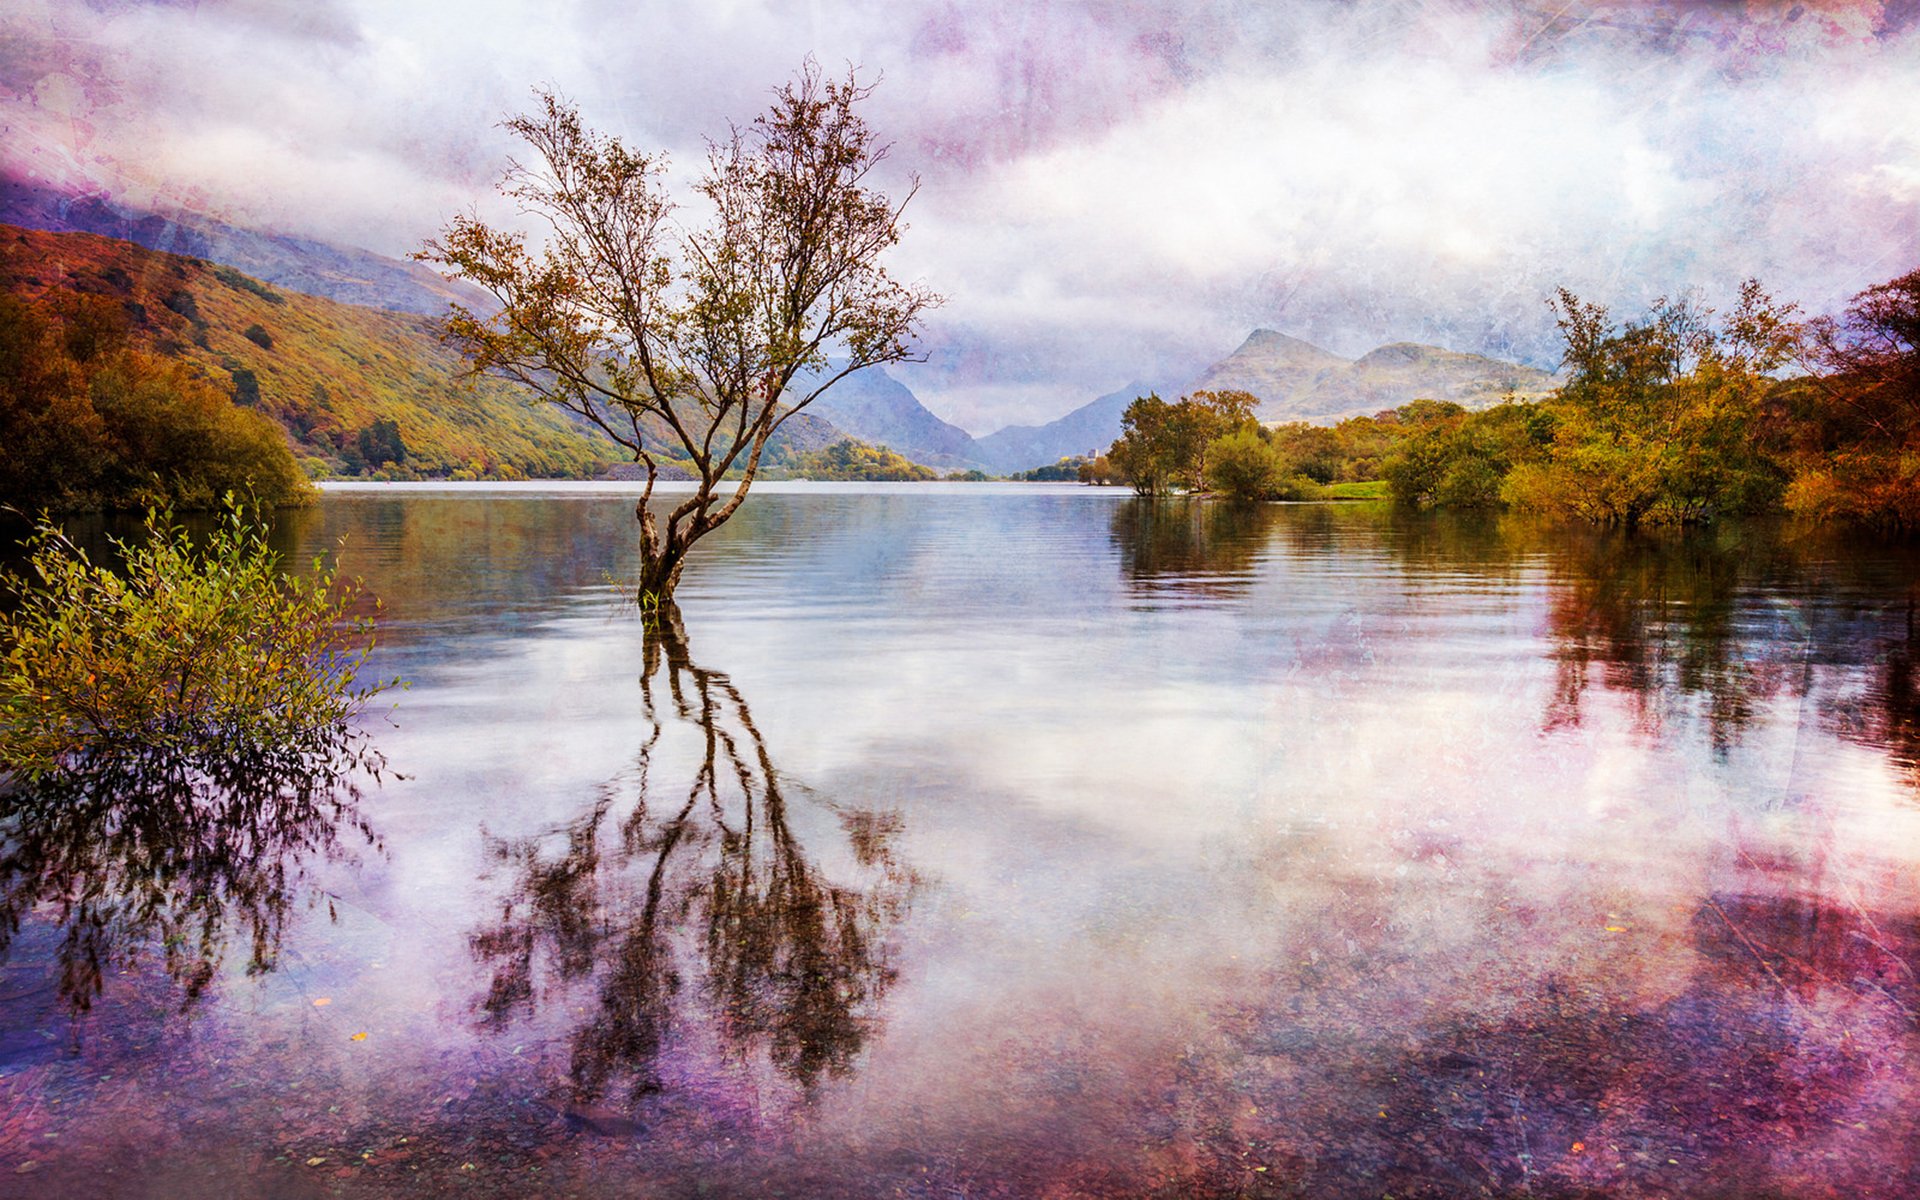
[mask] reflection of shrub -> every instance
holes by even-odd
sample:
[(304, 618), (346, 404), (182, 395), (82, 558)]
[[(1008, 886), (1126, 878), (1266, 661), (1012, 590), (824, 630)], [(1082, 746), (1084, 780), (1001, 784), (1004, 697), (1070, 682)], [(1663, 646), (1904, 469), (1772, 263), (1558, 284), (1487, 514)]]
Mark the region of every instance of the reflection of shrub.
[(274, 343), (271, 334), (261, 324), (255, 323), (246, 328), (243, 332), (243, 336), (263, 349), (272, 350)]
[(311, 861), (350, 859), (353, 844), (340, 835), (356, 830), (370, 846), (378, 841), (358, 810), (359, 789), (353, 765), (318, 756), (277, 756), (190, 767), (163, 753), (110, 754), (29, 785), (0, 793), (0, 819), (10, 831), (4, 870), (0, 870), (0, 945), (26, 914), (35, 912), (43, 934), (56, 936), (57, 992), (76, 1016), (89, 1010), (114, 974), (156, 962), (178, 984), (186, 1006), (205, 994), (234, 946), (245, 952), (248, 974), (274, 970), (286, 923), (321, 894), (307, 866)]
[(115, 544), (126, 563), (118, 574), (95, 564), (51, 525), (43, 524), (29, 542), (30, 557), (15, 611), (0, 620), (0, 640), (8, 649), (0, 668), (0, 768), (36, 780), (107, 754), (158, 751), (191, 763), (309, 752), (317, 744), (337, 747), (354, 742), (347, 723), (384, 685), (360, 684), (359, 676), (373, 641), (371, 622), (344, 615), (357, 592), (316, 560), (312, 577), (283, 576), (261, 528), (233, 503), (200, 549), (163, 511), (149, 515), (145, 540)]

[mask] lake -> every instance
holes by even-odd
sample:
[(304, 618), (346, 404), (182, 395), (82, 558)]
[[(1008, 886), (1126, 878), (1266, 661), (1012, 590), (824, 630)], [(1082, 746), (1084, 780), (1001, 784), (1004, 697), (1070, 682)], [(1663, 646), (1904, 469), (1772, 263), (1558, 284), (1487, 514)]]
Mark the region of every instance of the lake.
[(1497, 1196), (1902, 1197), (1920, 1194), (1920, 728), (1913, 549), (1762, 526), (1636, 540), (1496, 518), (1406, 517), (1381, 506), (1156, 504), (1076, 485), (768, 485), (695, 553), (680, 590), (684, 633), (649, 636), (619, 587), (635, 570), (633, 489), (606, 485), (337, 489), (275, 533), (299, 562), (330, 548), (382, 603), (377, 672), (406, 679), (365, 721), (389, 769), (322, 806), (256, 805), (248, 819), (110, 837), (9, 826), (0, 880), (13, 930), (0, 976), (0, 1194), (31, 1196)]

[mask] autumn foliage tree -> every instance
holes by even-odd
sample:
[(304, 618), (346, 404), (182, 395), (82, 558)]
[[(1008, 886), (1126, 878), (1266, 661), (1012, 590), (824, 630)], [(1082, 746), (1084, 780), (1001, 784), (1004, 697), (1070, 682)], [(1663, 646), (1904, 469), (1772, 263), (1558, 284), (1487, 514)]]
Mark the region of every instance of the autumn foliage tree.
[(1107, 458), (1140, 495), (1161, 495), (1179, 487), (1197, 491), (1205, 485), (1210, 445), (1229, 434), (1258, 426), (1253, 414), (1258, 400), (1243, 390), (1201, 391), (1170, 404), (1155, 393), (1134, 399), (1122, 415), (1122, 437), (1111, 445)]
[(57, 293), (37, 304), (0, 295), (0, 453), (0, 502), (22, 510), (140, 509), (162, 504), (188, 510), (214, 508), (227, 492), (241, 492), (268, 506), (306, 501), (311, 490), (288, 448), (285, 434), (269, 417), (236, 406), (230, 397), (182, 362), (142, 352), (129, 343), (126, 313), (118, 302), (101, 297)]
[[(445, 337), (468, 353), (474, 368), (522, 383), (541, 399), (589, 421), (628, 450), (647, 473), (637, 512), (641, 537), (639, 600), (646, 610), (669, 604), (690, 546), (728, 520), (745, 500), (772, 437), (786, 420), (855, 370), (905, 360), (917, 321), (938, 297), (890, 276), (879, 260), (902, 234), (902, 207), (875, 188), (873, 175), (888, 154), (857, 110), (872, 91), (852, 75), (831, 81), (810, 61), (754, 122), (710, 146), (706, 170), (695, 185), (700, 219), (683, 219), (668, 186), (667, 163), (586, 126), (572, 105), (543, 93), (535, 112), (505, 122), (533, 151), (531, 162), (510, 164), (501, 191), (546, 224), (542, 246), (473, 217), (456, 218), (419, 256), (490, 292), (500, 307), (490, 315), (455, 307), (444, 327)], [(649, 506), (664, 454), (694, 474), (695, 490), (658, 521)], [(738, 480), (730, 496), (718, 490), (729, 474)]]
[(1840, 319), (1822, 318), (1809, 324), (1809, 344), (1814, 363), (1824, 371), (1805, 392), (1810, 402), (1797, 429), (1799, 470), (1786, 498), (1791, 509), (1817, 518), (1838, 518), (1899, 529), (1920, 529), (1920, 269), (1858, 293)]
[(1739, 301), (1723, 321), (1692, 300), (1656, 301), (1647, 317), (1616, 328), (1605, 309), (1561, 289), (1554, 304), (1567, 348), (1565, 362), (1572, 376), (1550, 408), (1556, 425), (1545, 458), (1517, 465), (1502, 489), (1507, 501), (1525, 507), (1627, 528), (1656, 523), (1686, 524), (1775, 505), (1784, 480), (1776, 461), (1758, 439), (1764, 403), (1775, 382), (1771, 375), (1790, 360), (1798, 333), (1791, 308), (1778, 304), (1751, 279), (1741, 286)]

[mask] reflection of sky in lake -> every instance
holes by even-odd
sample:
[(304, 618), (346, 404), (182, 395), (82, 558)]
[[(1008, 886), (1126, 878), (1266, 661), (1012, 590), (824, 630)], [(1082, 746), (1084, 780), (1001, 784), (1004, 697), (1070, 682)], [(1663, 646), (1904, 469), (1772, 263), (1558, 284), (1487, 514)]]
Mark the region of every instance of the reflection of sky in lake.
[[(1373, 508), (1146, 506), (1102, 490), (954, 487), (769, 489), (703, 549), (682, 586), (687, 642), (641, 686), (646, 646), (612, 581), (632, 559), (630, 503), (589, 488), (515, 495), (341, 494), (288, 525), (303, 555), (347, 534), (343, 562), (387, 602), (380, 665), (413, 681), (375, 737), (399, 772), (362, 802), (382, 850), (310, 869), (336, 901), (289, 918), (275, 971), (247, 976), (242, 952), (191, 1006), (149, 964), (117, 978), (78, 1027), (59, 1018), (30, 922), (4, 971), (1, 1168), (51, 1195), (247, 1177), (274, 1188), (541, 1190), (947, 1195), (1536, 1194), (1912, 1193), (1920, 889), (1909, 553), (1772, 533), (1632, 545), (1509, 524), (1401, 520)], [(628, 1058), (580, 1085), (583, 1045)]]

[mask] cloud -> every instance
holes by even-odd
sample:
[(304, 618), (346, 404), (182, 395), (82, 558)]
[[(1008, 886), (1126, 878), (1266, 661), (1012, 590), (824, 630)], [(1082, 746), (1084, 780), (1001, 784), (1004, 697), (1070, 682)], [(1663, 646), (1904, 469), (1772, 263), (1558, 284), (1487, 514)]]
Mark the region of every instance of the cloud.
[(534, 11), (498, 0), (452, 6), (347, 0), (291, 8), (249, 0), (186, 6), (25, 0), (1, 20), (0, 101), (9, 155), (47, 176), (91, 178), (127, 194), (205, 205), (233, 218), (404, 253), (487, 192), (511, 147), (495, 124), (544, 83), (570, 94), (593, 122), (694, 167), (704, 138), (752, 115), (805, 54), (884, 75), (869, 116), (895, 146), (888, 184), (923, 179), (896, 265), (950, 297), (927, 330), (928, 363), (902, 373), (931, 406), (977, 429), (1040, 420), (1139, 377), (1176, 385), (1258, 326), (1276, 327), (1350, 354), (1401, 338), (1552, 363), (1557, 351), (1543, 296), (1559, 283), (1625, 312), (1691, 286), (1722, 297), (1749, 274), (1816, 311), (1910, 267), (1920, 235), (1919, 37), (1913, 3), (1480, 5), (1448, 0), (1272, 5), (1236, 0), (1194, 4), (1045, 0), (1031, 4), (587, 1)]

